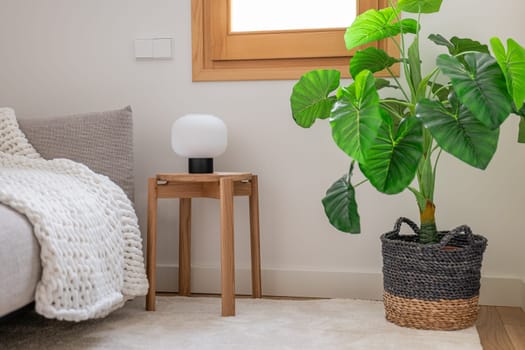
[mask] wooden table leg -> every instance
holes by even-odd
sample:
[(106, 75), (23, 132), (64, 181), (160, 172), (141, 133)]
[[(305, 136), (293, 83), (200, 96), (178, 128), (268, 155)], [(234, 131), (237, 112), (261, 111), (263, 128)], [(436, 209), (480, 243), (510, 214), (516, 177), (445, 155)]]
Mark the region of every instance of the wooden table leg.
[(250, 223), (250, 234), (251, 256), (252, 287), (252, 296), (255, 298), (262, 298), (261, 270), (260, 257), (260, 242), (259, 219), (258, 189), (258, 179), (257, 175), (253, 175), (251, 179), (251, 194), (249, 197)]
[(191, 216), (191, 198), (180, 198), (179, 209), (179, 295), (186, 296), (191, 296)]
[(147, 272), (149, 284), (148, 293), (146, 299), (146, 310), (151, 311), (155, 311), (156, 275), (156, 257), (157, 223), (157, 183), (156, 178), (148, 178), (148, 200), (147, 223)]
[(233, 182), (231, 178), (221, 178), (219, 186), (220, 198), (221, 237), (221, 283), (222, 305), (222, 316), (235, 316), (235, 286), (234, 253), (234, 238), (233, 215)]

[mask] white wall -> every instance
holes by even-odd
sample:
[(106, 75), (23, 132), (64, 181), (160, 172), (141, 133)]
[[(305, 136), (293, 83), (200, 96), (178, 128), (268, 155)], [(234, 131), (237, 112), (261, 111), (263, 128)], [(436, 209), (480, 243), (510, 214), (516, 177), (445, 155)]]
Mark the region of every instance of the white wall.
[[(288, 99), (294, 81), (191, 83), (190, 0), (91, 0), (0, 0), (0, 106), (13, 106), (19, 116), (39, 117), (111, 109), (132, 104), (135, 119), (136, 197), (138, 215), (145, 233), (146, 179), (158, 172), (185, 171), (186, 161), (171, 152), (169, 129), (176, 118), (190, 112), (212, 113), (222, 117), (229, 127), (229, 145), (226, 154), (216, 159), (216, 169), (222, 171), (252, 171), (260, 175), (260, 199), (263, 288), (265, 294), (342, 296), (379, 298), (381, 294), (381, 261), (379, 235), (390, 229), (398, 216), (417, 218), (417, 208), (410, 194), (391, 197), (379, 194), (366, 184), (358, 189), (363, 234), (350, 236), (339, 232), (329, 226), (319, 201), (327, 187), (348, 169), (348, 158), (332, 143), (327, 123), (320, 122), (308, 131), (297, 127), (291, 119)], [(514, 281), (525, 278), (524, 235), (522, 226), (525, 166), (525, 145), (515, 144), (517, 117), (512, 117), (503, 128), (499, 150), (486, 173), (465, 166), (451, 157), (444, 157), (439, 172), (436, 197), (440, 229), (447, 229), (466, 223), (490, 240), (484, 261), (483, 274), (498, 289), (498, 279)], [(446, 35), (470, 36), (486, 42), (493, 33), (503, 37), (512, 36), (525, 45), (525, 29), (521, 18), (525, 10), (525, 2), (506, 0), (491, 2), (445, 0), (441, 15), (424, 17), (424, 36), (434, 31)], [(218, 207), (213, 200), (194, 200), (192, 259), (195, 273), (194, 291), (218, 291), (219, 244)], [(159, 260), (162, 288), (175, 288), (177, 257), (177, 202), (166, 200), (159, 205)], [(174, 59), (162, 61), (137, 61), (133, 56), (133, 39), (149, 35), (168, 35), (173, 37)], [(238, 199), (236, 203), (236, 262), (240, 271), (237, 279), (242, 291), (246, 292), (249, 251), (246, 199)], [(497, 293), (486, 302), (520, 304), (520, 291), (513, 290), (510, 297)], [(424, 61), (429, 61), (436, 47), (424, 43)]]

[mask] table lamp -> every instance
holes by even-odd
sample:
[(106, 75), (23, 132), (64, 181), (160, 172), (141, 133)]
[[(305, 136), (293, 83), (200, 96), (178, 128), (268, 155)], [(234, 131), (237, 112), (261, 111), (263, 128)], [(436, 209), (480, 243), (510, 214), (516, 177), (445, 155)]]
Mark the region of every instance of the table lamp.
[(171, 139), (172, 148), (175, 153), (188, 158), (188, 173), (213, 173), (213, 157), (219, 156), (225, 151), (227, 144), (227, 130), (226, 126), (222, 120), (216, 116), (205, 114), (189, 114), (177, 119), (172, 126)]

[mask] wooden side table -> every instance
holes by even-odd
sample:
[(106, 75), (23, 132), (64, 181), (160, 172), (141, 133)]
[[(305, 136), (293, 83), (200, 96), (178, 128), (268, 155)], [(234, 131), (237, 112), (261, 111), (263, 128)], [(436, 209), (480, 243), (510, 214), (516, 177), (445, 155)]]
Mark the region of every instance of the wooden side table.
[(235, 287), (233, 201), (234, 196), (249, 196), (252, 286), (252, 297), (257, 298), (262, 297), (260, 263), (259, 222), (258, 207), (258, 176), (250, 173), (224, 173), (202, 174), (174, 173), (176, 174), (157, 174), (155, 178), (148, 178), (147, 263), (147, 272), (149, 283), (149, 289), (146, 301), (146, 310), (155, 311), (156, 275), (157, 208), (157, 199), (162, 198), (179, 198), (180, 202), (179, 213), (179, 295), (190, 296), (190, 276), (191, 264), (190, 260), (191, 234), (191, 198), (214, 198), (220, 200), (221, 246), (221, 280), (222, 316), (235, 316)]

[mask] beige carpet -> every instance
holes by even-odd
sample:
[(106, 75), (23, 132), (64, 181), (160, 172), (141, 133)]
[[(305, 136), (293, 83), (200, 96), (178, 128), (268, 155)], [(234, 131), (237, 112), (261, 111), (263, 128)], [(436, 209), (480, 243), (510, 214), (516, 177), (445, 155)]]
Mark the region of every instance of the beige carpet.
[(0, 322), (0, 349), (185, 349), (189, 350), (286, 349), (353, 349), (372, 350), (401, 349), (406, 350), (459, 349), (482, 350), (476, 329), (448, 332), (415, 330), (398, 327), (385, 321), (382, 303), (378, 302), (342, 299), (298, 301), (259, 299), (237, 299), (237, 317), (220, 317), (220, 298), (157, 297), (157, 312), (144, 312), (144, 298), (137, 298), (104, 319), (75, 323), (47, 320), (29, 311)]

